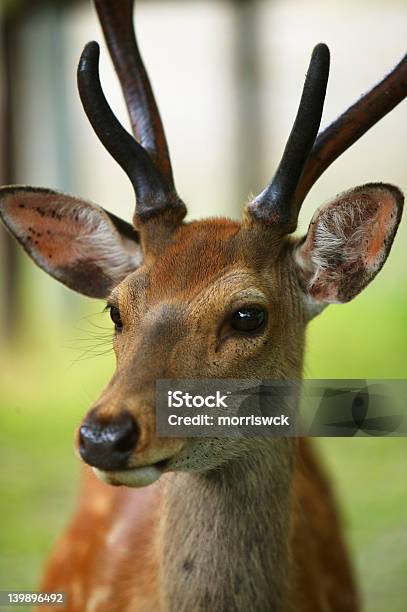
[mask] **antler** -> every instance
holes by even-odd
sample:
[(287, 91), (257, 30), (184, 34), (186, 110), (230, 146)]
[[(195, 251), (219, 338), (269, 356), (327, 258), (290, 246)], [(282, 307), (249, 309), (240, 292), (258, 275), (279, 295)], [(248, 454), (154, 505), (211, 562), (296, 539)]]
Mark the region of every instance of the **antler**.
[(88, 43), (83, 51), (78, 68), (78, 87), (84, 109), (97, 135), (105, 147), (124, 170), (133, 184), (137, 199), (136, 216), (142, 221), (159, 212), (168, 209), (178, 209), (180, 220), (186, 213), (185, 206), (176, 193), (165, 135), (153, 94), (137, 45), (132, 21), (134, 0), (95, 0), (95, 4), (110, 52), (118, 74), (129, 112), (136, 140), (125, 130), (114, 115), (103, 93), (99, 77), (99, 45), (94, 42)]
[(126, 102), (134, 135), (137, 139), (148, 152), (157, 166), (170, 184), (174, 186), (169, 152), (163, 127), (150, 82), (137, 45), (133, 23), (134, 0), (121, 0), (119, 4), (116, 0), (94, 0), (95, 5), (113, 63), (117, 72)]
[(248, 213), (258, 221), (271, 225), (283, 233), (294, 232), (297, 222), (296, 210), (292, 205), (295, 191), (318, 132), (322, 114), (329, 71), (329, 48), (324, 44), (319, 44), (313, 50), (296, 118), (280, 163), (272, 181), (266, 188), (248, 207)]
[(298, 211), (307, 194), (318, 179), (331, 164), (377, 122), (387, 114), (407, 96), (407, 54), (384, 79), (361, 98), (321, 133), (316, 140), (307, 162), (301, 179), (295, 194), (295, 206)]
[(319, 126), (322, 110), (329, 67), (329, 55), (326, 45), (319, 45), (314, 49), (298, 113), (282, 159), (272, 182), (248, 207), (248, 211), (255, 219), (271, 225), (281, 232), (290, 233), (296, 229), (298, 216), (301, 205), (314, 183), (333, 162), (377, 122), (389, 112), (407, 96), (407, 54), (391, 73), (345, 112), (315, 139)]

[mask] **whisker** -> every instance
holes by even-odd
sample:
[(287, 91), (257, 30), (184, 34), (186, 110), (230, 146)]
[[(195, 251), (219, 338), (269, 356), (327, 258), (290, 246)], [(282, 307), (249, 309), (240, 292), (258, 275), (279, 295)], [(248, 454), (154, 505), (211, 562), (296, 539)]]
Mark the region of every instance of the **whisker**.
[(79, 352), (80, 354), (72, 360), (71, 365), (93, 357), (101, 357), (107, 355), (112, 351), (113, 347), (112, 343), (114, 335), (113, 327), (110, 325), (103, 325), (95, 320), (95, 317), (105, 316), (106, 308), (101, 311), (82, 316), (80, 320), (81, 325), (76, 325), (76, 330), (81, 333), (81, 336), (74, 339), (72, 343), (65, 346), (70, 350)]

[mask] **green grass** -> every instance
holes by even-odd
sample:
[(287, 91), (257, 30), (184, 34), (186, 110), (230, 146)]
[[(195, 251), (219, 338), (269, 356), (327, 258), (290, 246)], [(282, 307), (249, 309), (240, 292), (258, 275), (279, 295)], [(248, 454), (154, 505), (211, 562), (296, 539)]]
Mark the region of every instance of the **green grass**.
[[(20, 343), (0, 352), (0, 489), (1, 493), (0, 562), (0, 589), (36, 589), (44, 561), (71, 513), (75, 502), (79, 463), (73, 452), (73, 433), (87, 407), (102, 389), (114, 367), (112, 354), (74, 362), (79, 353), (66, 348), (81, 332), (74, 332), (70, 336), (53, 320), (48, 320), (44, 331), (44, 312), (37, 308), (26, 314), (26, 323), (20, 333)], [(318, 439), (320, 450), (329, 471), (334, 479), (346, 526), (348, 538), (369, 612), (404, 612), (407, 608), (407, 478), (407, 438), (381, 439)], [(387, 300), (379, 297), (377, 292), (369, 289), (369, 297), (361, 296), (355, 304), (329, 308), (309, 327), (306, 377), (387, 378), (407, 377), (406, 351), (407, 341), (406, 296), (398, 294)], [(69, 305), (70, 319), (80, 321), (80, 305), (69, 297), (64, 303)]]

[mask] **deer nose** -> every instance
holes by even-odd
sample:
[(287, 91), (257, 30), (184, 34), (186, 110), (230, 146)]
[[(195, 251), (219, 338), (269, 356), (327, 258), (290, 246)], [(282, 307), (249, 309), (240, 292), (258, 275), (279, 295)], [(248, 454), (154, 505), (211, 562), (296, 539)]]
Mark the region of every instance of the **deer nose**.
[(106, 471), (111, 471), (122, 470), (128, 468), (128, 461), (135, 448), (138, 437), (138, 428), (136, 423), (128, 411), (123, 411), (117, 416), (107, 422), (102, 422), (97, 416), (97, 412), (91, 412), (87, 417), (81, 426), (79, 432), (79, 451), (83, 460), (90, 465)]

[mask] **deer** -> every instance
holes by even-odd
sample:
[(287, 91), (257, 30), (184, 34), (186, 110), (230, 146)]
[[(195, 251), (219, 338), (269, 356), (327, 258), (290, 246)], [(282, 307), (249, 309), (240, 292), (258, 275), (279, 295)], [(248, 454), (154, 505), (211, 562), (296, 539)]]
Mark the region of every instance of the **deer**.
[(39, 267), (72, 290), (89, 297), (106, 300), (114, 326), (115, 373), (76, 431), (76, 449), (83, 461), (83, 477), (76, 513), (47, 564), (40, 589), (66, 593), (69, 612), (196, 612), (355, 612), (360, 610), (360, 598), (332, 486), (309, 439), (304, 437), (178, 438), (156, 436), (155, 383), (162, 378), (212, 378), (302, 380), (307, 323), (331, 303), (347, 303), (370, 283), (386, 261), (401, 218), (404, 198), (400, 189), (388, 183), (370, 183), (343, 191), (316, 210), (305, 236), (294, 236), (301, 204), (321, 174), (372, 126), (394, 108), (407, 95), (407, 56), (379, 83), (319, 134), (331, 56), (324, 42), (314, 47), (292, 130), (272, 181), (246, 204), (241, 222), (222, 217), (185, 222), (186, 206), (176, 191), (168, 147), (153, 91), (138, 48), (133, 21), (134, 0), (94, 0), (95, 8), (120, 82), (129, 113), (132, 135), (120, 124), (106, 100), (99, 78), (99, 45), (92, 41), (85, 46), (78, 65), (78, 88), (84, 110), (99, 140), (127, 175), (134, 189), (136, 203), (132, 225), (91, 202), (49, 189), (25, 186), (2, 186), (0, 193), (0, 213), (3, 223)]

